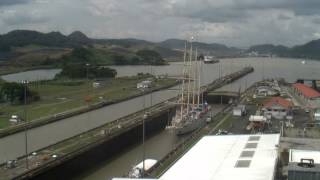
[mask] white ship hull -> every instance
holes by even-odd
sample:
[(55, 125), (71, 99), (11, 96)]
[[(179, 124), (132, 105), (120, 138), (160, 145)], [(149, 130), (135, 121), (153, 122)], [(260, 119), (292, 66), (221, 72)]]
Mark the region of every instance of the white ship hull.
[(191, 122), (186, 123), (182, 126), (180, 127), (176, 127), (175, 130), (176, 135), (184, 135), (192, 132), (198, 129), (199, 128), (203, 127), (206, 123), (206, 122), (205, 118), (200, 118), (202, 119), (195, 120)]
[(203, 127), (206, 123), (206, 114), (210, 111), (211, 107), (209, 106), (207, 107), (206, 107), (200, 111), (198, 111), (189, 119), (184, 122), (180, 123), (176, 128), (176, 131), (175, 131), (177, 135), (181, 135), (190, 133), (194, 131), (199, 128)]

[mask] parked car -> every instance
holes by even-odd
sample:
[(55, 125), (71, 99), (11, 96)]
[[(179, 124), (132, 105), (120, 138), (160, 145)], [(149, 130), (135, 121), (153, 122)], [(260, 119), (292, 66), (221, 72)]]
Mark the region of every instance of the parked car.
[(227, 132), (229, 131), (219, 129), (217, 133), (215, 134), (218, 135), (227, 135), (232, 133)]

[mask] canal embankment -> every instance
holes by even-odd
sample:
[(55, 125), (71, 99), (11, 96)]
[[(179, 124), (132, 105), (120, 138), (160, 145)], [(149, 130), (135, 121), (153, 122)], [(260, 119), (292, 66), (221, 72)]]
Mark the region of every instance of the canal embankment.
[(91, 103), (84, 106), (66, 111), (41, 118), (30, 121), (29, 121), (12, 126), (2, 129), (0, 129), (0, 138), (16, 133), (41, 126), (58, 121), (78, 115), (85, 113), (105, 107), (111, 105), (125, 101), (126, 101), (145, 95), (173, 87), (179, 84), (180, 83), (176, 81), (168, 84), (162, 85), (156, 87), (151, 89), (147, 89), (144, 91), (140, 91), (137, 93), (127, 96), (123, 96), (114, 100), (106, 101), (102, 101), (94, 103)]

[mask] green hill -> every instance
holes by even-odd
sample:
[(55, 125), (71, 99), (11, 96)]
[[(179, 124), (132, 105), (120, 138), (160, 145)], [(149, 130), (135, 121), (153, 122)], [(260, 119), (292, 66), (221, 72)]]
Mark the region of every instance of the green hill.
[(64, 64), (84, 64), (88, 63), (94, 65), (145, 65), (149, 64), (156, 65), (165, 65), (166, 63), (160, 54), (155, 51), (146, 49), (135, 51), (130, 51), (126, 49), (116, 48), (92, 48), (75, 48), (70, 54), (63, 56), (63, 60), (59, 61), (57, 65)]
[(163, 58), (168, 59), (181, 59), (183, 55), (183, 53), (179, 51), (171, 49), (170, 47), (163, 47), (158, 45), (160, 44), (143, 40), (134, 39), (130, 38), (132, 39), (112, 39), (98, 40), (94, 40), (94, 42), (98, 44), (102, 44), (109, 47), (114, 48), (129, 49), (127, 50), (134, 51), (144, 50), (146, 49), (155, 51), (160, 54)]
[(291, 49), (291, 54), (296, 57), (304, 57), (316, 59), (320, 59), (320, 39), (318, 40), (314, 40), (309, 42), (305, 44), (300, 46), (296, 46), (292, 48)]
[(290, 48), (285, 46), (280, 45), (276, 46), (271, 44), (257, 45), (253, 46), (249, 48), (248, 52), (250, 52), (254, 51), (259, 53), (260, 54), (271, 54), (276, 55), (282, 57), (286, 57), (303, 58), (320, 59), (320, 40), (314, 40), (302, 45), (298, 45)]
[(254, 51), (259, 53), (260, 54), (275, 54), (283, 56), (289, 55), (288, 54), (290, 51), (291, 50), (287, 47), (279, 45), (277, 46), (270, 44), (264, 44), (262, 45), (257, 45), (250, 47), (248, 51), (250, 52)]
[(52, 47), (71, 48), (78, 47), (84, 45), (88, 45), (92, 43), (91, 40), (82, 33), (77, 31), (67, 36), (64, 35), (59, 32), (41, 33), (41, 32), (26, 30), (15, 30), (0, 36), (0, 51), (2, 51), (6, 52), (11, 50), (11, 48), (15, 47), (19, 47), (26, 46), (32, 44), (40, 45), (48, 47)]
[[(197, 48), (199, 52), (199, 53), (217, 56), (222, 57), (234, 56), (239, 55), (239, 54), (241, 50), (236, 48), (228, 47), (224, 45), (216, 43), (209, 43), (197, 42), (193, 42), (193, 46)], [(185, 47), (185, 40), (175, 39), (168, 39), (158, 44), (159, 46), (167, 48), (183, 50)]]

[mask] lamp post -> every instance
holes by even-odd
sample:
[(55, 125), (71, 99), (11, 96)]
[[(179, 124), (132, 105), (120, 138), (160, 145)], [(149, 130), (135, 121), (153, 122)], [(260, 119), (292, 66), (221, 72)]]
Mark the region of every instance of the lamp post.
[(25, 127), (25, 134), (24, 132), (25, 138), (25, 148), (26, 164), (26, 168), (29, 169), (28, 154), (28, 137), (27, 133), (28, 129), (27, 118), (27, 86), (29, 82), (27, 80), (23, 80), (22, 83), (24, 86), (24, 111)]
[[(142, 175), (141, 173), (142, 178), (144, 177), (145, 173), (145, 119), (147, 118), (147, 114), (145, 110), (146, 108), (146, 99), (144, 94), (142, 100), (143, 100), (143, 110), (144, 112), (142, 122), (142, 162), (143, 166), (142, 169)], [(143, 88), (140, 90), (144, 93), (145, 89)]]
[(143, 130), (143, 135), (142, 139), (143, 143), (143, 162), (142, 160), (143, 164), (142, 173), (142, 178), (144, 178), (145, 174), (145, 120), (146, 120), (148, 115), (145, 113), (143, 116), (143, 125), (142, 123), (143, 127), (142, 126)]

